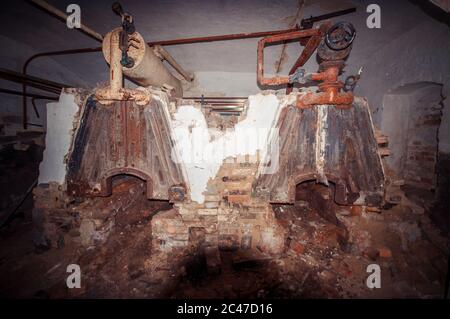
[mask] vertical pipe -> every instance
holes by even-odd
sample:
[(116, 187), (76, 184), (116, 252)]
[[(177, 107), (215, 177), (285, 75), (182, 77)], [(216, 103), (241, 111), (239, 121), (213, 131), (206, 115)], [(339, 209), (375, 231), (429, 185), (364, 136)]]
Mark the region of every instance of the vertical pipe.
[(112, 32), (110, 39), (110, 87), (112, 92), (118, 92), (122, 87), (123, 79), (123, 75), (122, 66), (120, 62), (121, 60), (121, 51), (119, 48), (120, 34), (121, 30), (116, 30)]
[(22, 117), (22, 121), (23, 129), (26, 130), (27, 130), (28, 126), (28, 122), (27, 105), (27, 88), (25, 80), (22, 85), (22, 90), (23, 94), (22, 101), (22, 113), (23, 113)]
[[(122, 73), (137, 84), (144, 87), (151, 86), (156, 86), (160, 87), (169, 86), (173, 88), (172, 96), (177, 97), (182, 97), (182, 88), (181, 81), (169, 72), (159, 57), (155, 54), (154, 50), (147, 45), (145, 41), (139, 33), (135, 32), (132, 36), (134, 40), (135, 46), (130, 46), (127, 52), (129, 57), (133, 58), (134, 64), (131, 68), (123, 67), (120, 63), (120, 58), (117, 66), (122, 69)], [(111, 63), (111, 52), (115, 52), (109, 47), (113, 44), (118, 47), (118, 40), (111, 41), (110, 38), (123, 29), (117, 28), (106, 34), (103, 43), (103, 52), (105, 59), (108, 63)]]

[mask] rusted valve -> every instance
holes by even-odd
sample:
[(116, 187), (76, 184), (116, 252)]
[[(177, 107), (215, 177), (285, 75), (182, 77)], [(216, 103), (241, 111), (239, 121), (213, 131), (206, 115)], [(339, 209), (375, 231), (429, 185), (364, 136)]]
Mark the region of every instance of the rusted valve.
[(298, 31), (277, 35), (266, 37), (262, 39), (258, 42), (257, 61), (257, 80), (260, 85), (279, 85), (288, 84), (292, 82), (292, 77), (288, 76), (276, 77), (268, 78), (264, 77), (264, 49), (266, 45), (271, 43), (287, 41), (295, 39), (300, 39), (309, 38), (308, 42), (310, 45), (307, 44), (303, 53), (308, 59), (316, 48), (318, 43), (317, 38), (320, 42), (320, 39), (323, 35), (323, 30), (320, 28), (313, 28), (315, 29), (310, 29)]
[[(334, 105), (339, 108), (349, 108), (353, 102), (353, 94), (349, 92), (345, 93), (340, 93), (343, 86), (342, 82), (337, 79), (344, 66), (344, 60), (349, 54), (355, 34), (354, 28), (350, 23), (340, 22), (330, 27), (329, 23), (322, 24), (319, 28), (299, 31), (263, 38), (258, 44), (257, 80), (260, 84), (270, 86), (297, 83), (304, 84), (309, 81), (319, 81), (319, 93), (309, 92), (300, 93), (297, 99), (297, 106), (300, 108), (307, 108), (317, 105)], [(263, 51), (266, 44), (271, 43), (304, 38), (306, 37), (310, 38), (301, 56), (306, 63), (305, 56), (309, 58), (319, 44), (318, 55), (322, 61), (318, 73), (305, 74), (304, 70), (299, 68), (290, 76), (266, 78), (264, 76), (264, 55)]]
[(308, 92), (301, 94), (297, 97), (297, 107), (302, 108), (308, 108), (314, 105), (322, 105), (326, 104), (335, 105), (336, 107), (346, 109), (350, 107), (353, 102), (353, 94), (349, 92), (345, 93), (340, 93), (341, 88), (343, 87), (343, 83), (338, 80), (338, 76), (344, 65), (343, 60), (339, 60), (335, 61), (325, 61), (320, 64), (320, 72), (309, 75), (312, 81), (322, 81), (319, 85), (319, 93)]

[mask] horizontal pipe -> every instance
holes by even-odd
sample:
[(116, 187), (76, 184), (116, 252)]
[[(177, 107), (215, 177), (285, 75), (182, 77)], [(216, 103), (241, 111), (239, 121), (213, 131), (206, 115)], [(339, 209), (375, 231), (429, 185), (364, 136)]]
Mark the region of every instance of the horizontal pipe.
[(203, 100), (246, 100), (249, 98), (245, 97), (183, 97), (183, 99)]
[[(38, 94), (30, 93), (26, 93), (25, 96), (27, 97), (31, 97), (37, 99), (55, 100), (55, 101), (59, 99), (59, 98), (55, 96), (56, 97), (47, 96)], [(4, 93), (14, 95), (24, 96), (23, 92), (19, 91), (1, 88), (0, 89), (0, 93)]]
[(321, 36), (322, 34), (321, 29), (314, 28), (312, 29), (308, 29), (277, 35), (272, 36), (263, 38), (258, 42), (257, 53), (257, 82), (261, 85), (282, 85), (289, 84), (290, 79), (289, 76), (277, 76), (269, 78), (264, 78), (264, 49), (267, 44), (272, 44), (281, 42), (286, 41), (291, 41), (297, 39), (313, 37)]
[(224, 41), (263, 37), (291, 32), (300, 30), (297, 28), (292, 28), (290, 29), (279, 30), (271, 31), (267, 31), (248, 33), (243, 33), (231, 34), (212, 36), (198, 37), (184, 38), (171, 40), (167, 40), (148, 42), (149, 46), (157, 45), (161, 45), (165, 46), (172, 45), (189, 44), (209, 42)]
[[(67, 14), (49, 4), (45, 1), (41, 0), (31, 0), (31, 3), (32, 2), (41, 8), (50, 13), (65, 21), (67, 21), (68, 16), (67, 15)], [(79, 30), (84, 32), (84, 33), (101, 42), (103, 40), (103, 36), (97, 32), (80, 22), (80, 26)]]
[[(40, 84), (37, 82), (30, 82), (23, 79), (1, 75), (0, 74), (0, 78), (6, 79), (6, 80), (24, 85), (27, 85), (34, 88), (45, 91), (51, 93), (59, 94), (61, 89), (44, 85)], [(26, 94), (26, 93), (27, 92), (23, 93)]]
[[(299, 28), (295, 28), (289, 29), (271, 31), (267, 31), (248, 33), (231, 34), (215, 36), (198, 37), (186, 38), (171, 40), (156, 41), (146, 43), (150, 46), (161, 45), (169, 46), (167, 45), (174, 45), (198, 43), (221, 41), (236, 40), (242, 39), (263, 37), (267, 36), (280, 34), (299, 30)], [(102, 51), (102, 47), (95, 47), (93, 48), (85, 48), (51, 51), (34, 54), (26, 60), (22, 68), (22, 73), (26, 76), (28, 66), (32, 61), (39, 57), (78, 54), (100, 52)], [(25, 130), (27, 126), (27, 101), (26, 96), (23, 96), (23, 126)], [(24, 82), (22, 90), (26, 94), (26, 84)]]
[[(35, 54), (28, 58), (25, 62), (22, 67), (22, 75), (27, 77), (27, 69), (30, 63), (35, 59), (41, 57), (48, 56), (61, 55), (70, 54), (85, 53), (92, 52), (96, 52), (101, 51), (96, 48), (86, 48), (84, 49), (77, 49), (47, 52)], [(22, 105), (23, 128), (27, 130), (27, 99), (26, 95), (27, 87), (27, 83), (23, 82), (22, 89), (23, 94)]]
[(344, 15), (351, 13), (356, 12), (356, 6), (352, 8), (346, 9), (329, 13), (305, 19), (302, 20), (302, 26), (307, 26), (313, 24), (313, 23), (325, 20)]
[(21, 73), (6, 69), (2, 68), (0, 68), (0, 76), (4, 77), (15, 78), (16, 78), (23, 81), (30, 82), (34, 82), (45, 85), (51, 87), (58, 88), (60, 89), (66, 87), (70, 87), (69, 85), (48, 80), (39, 77), (27, 75), (25, 75)]
[(239, 107), (243, 107), (243, 104), (236, 103), (222, 104), (209, 103), (205, 106), (210, 107), (218, 107), (222, 108), (233, 107), (231, 108)]
[[(189, 44), (209, 42), (225, 41), (232, 40), (237, 40), (249, 38), (266, 37), (264, 36), (275, 35), (290, 32), (297, 31), (298, 27), (293, 29), (289, 29), (272, 31), (268, 31), (249, 33), (231, 34), (215, 36), (198, 37), (177, 39), (173, 40), (167, 40), (148, 42), (146, 43), (150, 46), (160, 45), (167, 46), (172, 45)], [(66, 55), (75, 54), (88, 53), (101, 52), (103, 47), (92, 47), (90, 48), (83, 48), (63, 50), (53, 51), (44, 52), (36, 54), (30, 57), (25, 64), (29, 64), (29, 61), (39, 57), (48, 56)]]
[(218, 102), (214, 101), (206, 101), (208, 100), (201, 102), (203, 101), (197, 100), (193, 100), (194, 102), (206, 105), (237, 105), (241, 106), (245, 105), (245, 102), (241, 102), (227, 101), (222, 101)]
[[(293, 29), (289, 29), (270, 31), (247, 33), (231, 34), (215, 36), (198, 37), (158, 41), (148, 42), (148, 46), (161, 45), (174, 45), (198, 43), (221, 41), (236, 40), (261, 37), (280, 34), (299, 30), (299, 28), (295, 28)], [(35, 54), (26, 60), (22, 68), (23, 74), (27, 74), (28, 65), (34, 60), (39, 57), (78, 54), (100, 52), (102, 51), (102, 47), (95, 47), (93, 48), (85, 48), (51, 51)], [(26, 96), (23, 96), (23, 126), (25, 130), (27, 126), (27, 101)], [(23, 84), (22, 92), (26, 93), (26, 84)]]
[(234, 114), (239, 113), (243, 111), (242, 109), (212, 109), (211, 111), (223, 114)]
[[(242, 102), (226, 101), (217, 102), (215, 101), (203, 101), (203, 104), (214, 105), (244, 105), (245, 103), (246, 102)], [(197, 103), (202, 103), (202, 101), (192, 100)]]
[[(65, 21), (67, 21), (68, 16), (65, 13), (42, 0), (31, 0), (34, 4), (40, 7), (50, 13)], [(80, 26), (79, 30), (83, 32), (89, 36), (101, 42), (103, 41), (103, 36), (97, 32), (80, 22)], [(23, 128), (27, 130), (27, 100), (26, 93), (27, 83), (24, 82), (22, 86), (23, 96)], [(23, 66), (22, 70), (24, 75), (27, 74), (26, 70), (29, 63), (36, 58), (42, 56), (46, 56), (50, 54), (42, 53), (34, 55), (28, 59)], [(89, 49), (84, 49), (80, 50), (72, 50), (72, 54), (75, 54), (76, 51), (80, 51), (77, 53), (84, 53), (89, 52)], [(56, 55), (57, 51), (54, 51), (52, 55)], [(64, 53), (59, 52), (58, 55)], [(96, 49), (101, 52), (101, 47), (100, 50)]]

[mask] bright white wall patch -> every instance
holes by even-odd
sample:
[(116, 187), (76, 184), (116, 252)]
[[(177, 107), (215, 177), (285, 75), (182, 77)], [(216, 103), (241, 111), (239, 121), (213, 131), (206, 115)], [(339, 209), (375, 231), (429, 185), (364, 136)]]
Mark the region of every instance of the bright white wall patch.
[[(223, 162), (226, 158), (245, 155), (256, 156), (258, 151), (263, 159), (266, 155), (269, 136), (276, 123), (280, 110), (287, 103), (280, 103), (279, 99), (273, 94), (258, 94), (249, 97), (249, 104), (245, 119), (236, 124), (234, 128), (223, 132), (219, 132), (208, 129), (204, 115), (201, 110), (191, 105), (180, 106), (170, 121), (175, 146), (172, 152), (172, 159), (179, 158), (184, 169), (189, 187), (191, 199), (201, 204), (204, 200), (204, 195), (209, 179), (214, 178)], [(180, 154), (178, 158), (175, 153)]]
[(47, 103), (47, 121), (46, 146), (43, 155), (43, 160), (40, 165), (38, 184), (53, 182), (64, 184), (66, 173), (66, 164), (64, 161), (66, 155), (69, 151), (72, 139), (73, 131), (73, 123), (79, 107), (75, 101), (75, 97), (73, 94), (62, 92), (58, 102)]

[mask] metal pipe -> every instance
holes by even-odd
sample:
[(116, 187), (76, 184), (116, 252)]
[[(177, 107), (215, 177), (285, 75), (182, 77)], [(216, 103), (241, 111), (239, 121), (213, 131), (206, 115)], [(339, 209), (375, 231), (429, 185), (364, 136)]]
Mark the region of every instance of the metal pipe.
[(6, 69), (2, 68), (0, 68), (0, 76), (8, 78), (12, 78), (28, 82), (34, 82), (47, 86), (60, 89), (64, 87), (69, 87), (69, 85), (53, 81), (48, 80), (41, 78), (35, 76), (25, 75), (21, 73)]
[(234, 103), (226, 104), (222, 104), (208, 103), (207, 105), (214, 108), (215, 107), (224, 108), (235, 108), (237, 107), (242, 108), (243, 106), (243, 104)]
[[(147, 44), (141, 35), (136, 31), (132, 36), (134, 45), (129, 47), (128, 56), (132, 58), (135, 64), (130, 68), (120, 66), (123, 72), (123, 74), (138, 84), (144, 87), (150, 86), (169, 87), (173, 88), (173, 96), (180, 97), (182, 96), (182, 88), (180, 80), (175, 77), (169, 72), (160, 59), (156, 56), (154, 52)], [(117, 28), (105, 35), (103, 43), (103, 54), (107, 62), (111, 63), (112, 59), (111, 52), (111, 35), (121, 30), (121, 28)]]
[(159, 45), (155, 45), (154, 48), (155, 53), (165, 60), (180, 74), (189, 82), (193, 81), (194, 77), (191, 73), (189, 73), (183, 69), (169, 53), (163, 47)]
[[(223, 41), (236, 40), (269, 36), (291, 32), (299, 30), (299, 28), (297, 27), (293, 29), (289, 29), (248, 33), (229, 34), (216, 36), (196, 37), (159, 41), (147, 42), (148, 46), (161, 45), (173, 45), (188, 44), (210, 42)], [(27, 69), (30, 63), (37, 58), (41, 57), (50, 56), (66, 55), (87, 53), (100, 52), (102, 51), (102, 47), (97, 47), (93, 48), (84, 48), (64, 50), (52, 51), (44, 52), (33, 55), (26, 60), (22, 68), (23, 75), (27, 75)], [(23, 126), (25, 130), (27, 127), (27, 101), (26, 96), (23, 96)], [(23, 84), (22, 91), (26, 94), (26, 84)]]
[[(95, 89), (95, 98), (102, 104), (109, 105), (116, 101), (133, 100), (139, 105), (147, 105), (151, 98), (151, 96), (148, 91), (123, 88), (123, 78), (124, 70), (129, 69), (121, 65), (121, 61), (122, 57), (122, 53), (120, 45), (122, 32), (122, 28), (116, 28), (105, 36), (103, 43), (103, 50), (105, 58), (110, 65), (110, 81), (109, 86)], [(139, 78), (136, 80), (145, 80), (145, 78)], [(135, 61), (135, 55), (131, 58)], [(136, 62), (132, 64), (136, 67)], [(139, 65), (141, 61), (137, 63)]]
[(60, 94), (61, 89), (67, 85), (52, 81), (51, 81), (36, 77), (23, 74), (13, 71), (1, 68), (0, 69), (0, 77), (18, 83), (22, 83), (22, 88), (23, 110), (23, 125), (24, 129), (27, 129), (28, 123), (27, 109), (26, 100), (27, 98), (26, 85), (51, 93)]
[[(26, 93), (26, 94), (27, 97), (31, 97), (36, 99), (40, 99), (55, 100), (55, 101), (59, 99), (58, 97), (54, 97), (36, 94), (30, 93)], [(0, 89), (0, 93), (4, 93), (14, 95), (24, 96), (23, 92), (19, 91), (1, 88)]]
[[(293, 29), (278, 30), (272, 31), (268, 31), (249, 33), (230, 34), (224, 35), (214, 36), (198, 37), (188, 38), (184, 38), (172, 40), (167, 40), (148, 42), (146, 43), (150, 46), (160, 45), (165, 46), (185, 44), (189, 44), (209, 42), (236, 40), (251, 38), (255, 38), (262, 37), (296, 31), (300, 29), (295, 28)], [(31, 61), (39, 57), (47, 56), (64, 55), (87, 53), (101, 52), (103, 47), (95, 47), (93, 48), (83, 48), (63, 50), (53, 51), (44, 52), (36, 54), (28, 58), (24, 65), (28, 65)]]
[[(48, 56), (61, 55), (72, 54), (83, 53), (96, 52), (101, 51), (96, 48), (86, 48), (84, 49), (79, 49), (65, 50), (46, 52), (35, 54), (28, 58), (25, 62), (22, 68), (22, 75), (27, 76), (27, 69), (30, 63), (35, 59), (41, 57)], [(22, 105), (23, 128), (27, 130), (27, 97), (26, 99), (27, 84), (23, 82), (22, 89), (23, 94)]]
[(266, 44), (275, 43), (308, 37), (321, 36), (321, 30), (317, 28), (313, 29), (301, 30), (299, 31), (267, 37), (262, 39), (258, 42), (257, 57), (257, 80), (259, 84), (264, 85), (279, 85), (286, 84), (290, 83), (290, 76), (278, 76), (270, 78), (264, 78), (264, 48)]
[[(288, 75), (293, 75), (299, 67), (303, 66), (309, 59), (320, 43), (322, 39), (322, 35), (316, 35), (318, 36), (313, 36), (308, 39), (303, 50), (298, 58), (290, 70)], [(318, 28), (321, 30), (321, 34), (325, 34), (330, 27), (332, 22), (325, 22)], [(290, 94), (293, 88), (293, 84), (288, 84), (286, 90), (286, 94)], [(344, 12), (348, 13), (354, 11), (345, 10), (340, 13)]]
[(205, 100), (246, 100), (249, 98), (245, 97), (183, 97), (183, 99), (187, 99), (200, 100), (204, 99)]
[[(24, 76), (23, 74), (19, 73), (13, 71), (0, 68), (0, 78), (6, 79), (6, 80), (21, 84), (26, 85), (42, 90), (53, 93), (59, 94), (61, 89), (65, 85), (47, 80), (41, 78), (28, 76)], [(22, 91), (22, 95), (26, 94), (26, 92)]]
[(346, 9), (329, 13), (313, 17), (311, 16), (310, 18), (304, 19), (302, 20), (301, 25), (304, 28), (309, 28), (316, 22), (317, 22), (325, 20), (344, 15), (356, 12), (356, 6), (352, 8)]
[[(0, 76), (0, 77), (5, 79), (9, 81), (25, 85), (25, 84), (31, 87), (41, 90), (51, 93), (59, 94), (61, 89), (48, 86), (40, 84), (36, 82), (30, 82), (22, 79), (11, 77), (4, 76)], [(23, 90), (22, 93), (24, 93)]]
[[(56, 8), (49, 4), (45, 1), (41, 0), (31, 0), (31, 2), (32, 2), (41, 8), (50, 13), (66, 21), (68, 17), (65, 13)], [(95, 39), (101, 42), (103, 40), (103, 36), (92, 29), (81, 23), (80, 26), (79, 30), (83, 31), (85, 33)]]
[(23, 82), (18, 82), (16, 83), (21, 83), (22, 85), (26, 85), (32, 87), (46, 92), (58, 94), (59, 95), (61, 91), (61, 89), (58, 89), (49, 87), (34, 83), (30, 83), (26, 81), (21, 81)]
[(248, 33), (228, 34), (224, 35), (212, 36), (198, 37), (184, 38), (171, 40), (167, 40), (148, 42), (149, 46), (157, 45), (161, 45), (165, 46), (172, 45), (188, 44), (209, 42), (224, 41), (243, 39), (264, 37), (274, 35), (276, 35), (300, 30), (297, 26), (296, 28), (286, 29), (283, 30), (267, 31)]
[[(31, 0), (34, 4), (63, 20), (66, 21), (68, 17), (65, 13), (42, 0)], [(22, 86), (23, 96), (22, 102), (23, 106), (23, 111), (22, 109), (23, 117), (23, 128), (27, 130), (27, 103), (26, 88), (27, 84), (24, 82)], [(87, 26), (81, 23), (79, 30), (83, 32), (93, 38), (99, 41), (103, 41), (103, 36)], [(42, 53), (34, 55), (27, 60), (23, 66), (22, 70), (24, 75), (28, 74), (26, 71), (29, 63), (34, 59), (40, 56), (45, 56), (50, 54)], [(89, 52), (89, 49), (84, 49), (80, 50), (72, 50), (72, 54), (78, 51), (83, 51), (77, 53), (84, 53)], [(56, 51), (49, 55), (56, 55), (57, 51)], [(100, 51), (99, 49), (96, 51)]]
[(122, 88), (123, 80), (123, 74), (121, 62), (121, 52), (119, 46), (120, 39), (120, 35), (121, 29), (116, 29), (115, 31), (111, 32), (109, 44), (109, 53), (110, 61), (109, 59), (110, 67), (110, 88), (112, 92), (118, 92)]

